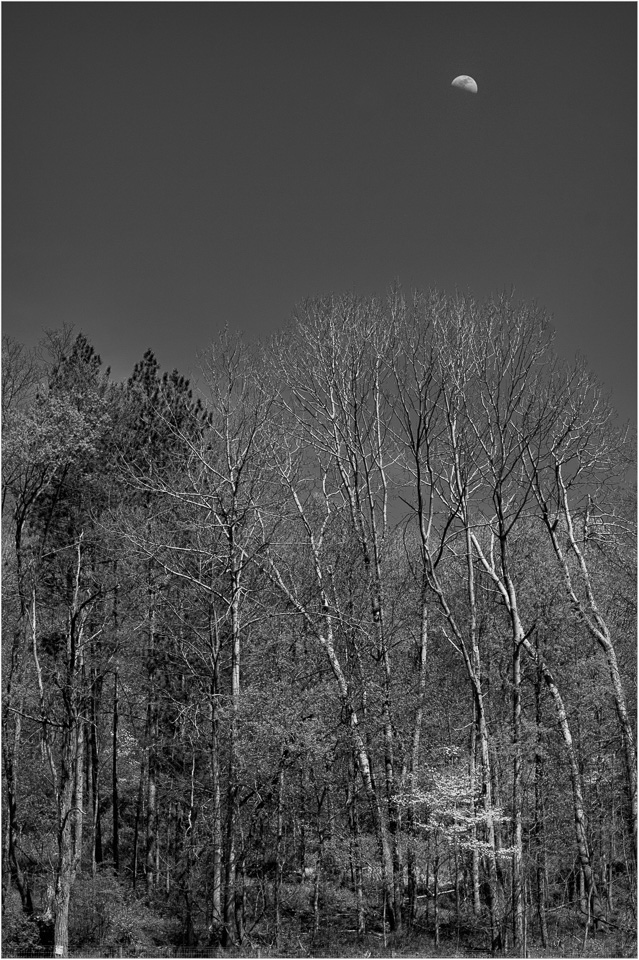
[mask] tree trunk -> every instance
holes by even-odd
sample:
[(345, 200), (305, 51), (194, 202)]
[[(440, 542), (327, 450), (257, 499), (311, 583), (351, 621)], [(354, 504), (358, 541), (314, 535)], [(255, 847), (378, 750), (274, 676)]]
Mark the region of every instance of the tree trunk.
[(73, 805), (75, 814), (74, 819), (73, 849), (74, 857), (74, 871), (82, 871), (83, 835), (84, 818), (83, 814), (84, 794), (84, 775), (86, 743), (84, 718), (80, 716), (77, 719), (77, 744), (76, 767), (74, 779)]
[(146, 786), (146, 833), (145, 872), (147, 897), (152, 894), (156, 884), (157, 822), (157, 755), (158, 733), (158, 709), (156, 684), (157, 658), (156, 617), (156, 602), (155, 587), (152, 581), (152, 567), (149, 563), (149, 606), (148, 610), (149, 624), (147, 663), (149, 688), (148, 693), (145, 743), (147, 781)]
[(229, 534), (229, 559), (231, 579), (231, 711), (227, 800), (226, 818), (226, 855), (223, 910), (223, 924), (222, 945), (226, 949), (232, 941), (231, 925), (234, 912), (236, 879), (236, 818), (238, 799), (238, 791), (236, 780), (237, 713), (239, 705), (241, 640), (239, 611), (241, 570), (233, 542), (233, 532), (232, 527)]
[(278, 780), (276, 820), (275, 876), (273, 893), (275, 930), (275, 946), (278, 947), (281, 934), (281, 898), (283, 867), (282, 856), (283, 828), (283, 807), (284, 773), (283, 759), (281, 759)]
[[(166, 868), (164, 876), (164, 891), (167, 899), (171, 891), (171, 865), (177, 863), (178, 859), (178, 853), (176, 840), (177, 802), (169, 801), (166, 818), (165, 845)], [(187, 868), (190, 875), (190, 861)], [(170, 794), (172, 791), (173, 783), (171, 783)]]
[(211, 821), (212, 869), (211, 884), (212, 888), (210, 908), (211, 922), (211, 941), (218, 937), (222, 918), (222, 828), (219, 723), (219, 662), (220, 642), (215, 611), (211, 603), (209, 609), (209, 641), (212, 675), (209, 694), (210, 712), (210, 745), (208, 753), (209, 771), (211, 782)]
[[(6, 902), (10, 877), (15, 882), (25, 913), (30, 914), (34, 911), (29, 882), (22, 869), (17, 852), (18, 826), (18, 800), (19, 782), (18, 778), (22, 725), (22, 713), (24, 706), (23, 677), (28, 638), (28, 594), (23, 563), (22, 544), (23, 520), (17, 515), (17, 525), (14, 537), (19, 604), (18, 618), (12, 633), (10, 660), (5, 691), (2, 700), (2, 752), (4, 771), (4, 784), (6, 791), (5, 829), (3, 835), (2, 880), (3, 906)], [(35, 618), (35, 605), (32, 613)]]
[(349, 779), (347, 797), (347, 804), (350, 832), (349, 855), (353, 889), (356, 895), (357, 903), (357, 932), (360, 939), (365, 935), (365, 919), (361, 841), (358, 812), (357, 811), (357, 798), (356, 785), (353, 781), (354, 772), (349, 763)]
[(484, 812), (486, 817), (488, 877), (488, 901), (491, 923), (491, 944), (502, 943), (503, 899), (503, 892), (497, 875), (495, 827), (493, 813), (494, 808), (493, 801), (492, 769), (488, 731), (481, 688), (477, 678), (475, 688), (475, 698), (479, 740), (482, 763), (482, 796)]
[[(11, 876), (19, 892), (23, 910), (28, 914), (34, 912), (30, 888), (19, 861), (17, 848), (18, 828), (18, 775), (22, 726), (24, 663), (28, 647), (29, 593), (23, 558), (23, 528), (25, 524), (25, 512), (17, 504), (14, 513), (16, 524), (14, 536), (17, 588), (19, 603), (17, 619), (12, 632), (10, 668), (6, 671), (7, 683), (2, 699), (2, 757), (4, 769), (4, 783), (6, 791), (6, 828), (3, 835), (2, 877), (3, 911)], [(33, 611), (35, 631), (35, 601)], [(3, 485), (3, 498), (6, 492)]]
[(70, 723), (64, 731), (58, 800), (58, 861), (53, 902), (54, 920), (54, 956), (68, 957), (68, 926), (70, 897), (81, 854), (82, 816), (82, 794), (83, 734), (81, 718), (75, 717), (75, 723)]
[(140, 854), (142, 827), (144, 816), (144, 806), (145, 790), (147, 779), (147, 763), (148, 759), (146, 750), (143, 750), (142, 755), (135, 820), (132, 853), (132, 882), (133, 890), (136, 890), (138, 872), (138, 868), (141, 858)]
[[(464, 503), (464, 516), (467, 574), (467, 588), (470, 611), (470, 630), (471, 656), (462, 648), (467, 669), (473, 689), (475, 701), (475, 711), (482, 769), (482, 799), (486, 822), (488, 874), (488, 894), (491, 929), (491, 944), (501, 943), (503, 938), (504, 897), (497, 873), (496, 852), (496, 833), (493, 813), (494, 807), (489, 735), (482, 689), (481, 670), (481, 658), (477, 633), (477, 614), (475, 576), (472, 535), (467, 514), (467, 504)], [(463, 491), (457, 450), (455, 463), (458, 489)]]
[(595, 884), (588, 845), (585, 814), (580, 774), (564, 704), (552, 674), (542, 658), (537, 653), (528, 640), (524, 639), (523, 644), (527, 652), (540, 668), (546, 685), (553, 699), (559, 725), (569, 762), (576, 840), (580, 866), (583, 873), (587, 897), (592, 906), (592, 916), (596, 926), (604, 916)]
[(313, 917), (312, 940), (314, 943), (319, 932), (320, 922), (319, 901), (320, 885), (322, 866), (322, 849), (320, 840), (320, 847), (318, 851), (315, 867), (315, 871), (313, 893)]
[(513, 810), (512, 900), (513, 922), (513, 946), (520, 949), (523, 942), (523, 917), (524, 919), (522, 864), (523, 853), (522, 836), (522, 808), (523, 802), (522, 779), (521, 732), (521, 645), (515, 641), (513, 656)]
[(97, 865), (102, 863), (103, 857), (100, 805), (99, 772), (99, 753), (98, 730), (100, 715), (100, 708), (102, 681), (94, 667), (93, 670), (91, 694), (91, 721), (89, 729), (89, 747), (91, 770), (92, 827), (92, 874), (95, 875)]
[(542, 749), (539, 741), (542, 721), (541, 704), (541, 686), (543, 678), (540, 668), (536, 668), (535, 699), (537, 736), (535, 754), (535, 818), (533, 831), (535, 840), (536, 860), (536, 888), (537, 908), (542, 946), (547, 949), (549, 939), (548, 935), (546, 911), (546, 850), (545, 827), (544, 778), (544, 758)]
[(156, 772), (156, 747), (153, 741), (154, 721), (154, 706), (150, 703), (147, 708), (147, 748), (146, 817), (146, 843), (145, 866), (146, 887), (147, 895), (152, 895), (156, 883), (155, 868), (157, 841), (157, 795)]
[[(479, 852), (475, 843), (473, 842), (471, 854), (471, 872), (472, 892), (473, 912), (477, 918), (481, 913), (480, 884), (480, 861)], [(472, 720), (470, 736), (470, 747), (469, 751), (470, 763), (469, 775), (471, 786), (474, 792), (476, 780), (477, 727), (477, 715), (475, 698), (473, 695), (472, 704)], [(473, 824), (471, 836), (472, 841), (477, 840), (477, 827)], [(472, 806), (476, 810), (476, 801)]]
[[(422, 588), (420, 619), (420, 638), (418, 658), (418, 695), (413, 730), (410, 765), (411, 790), (417, 789), (419, 780), (420, 764), (420, 745), (424, 708), (424, 702), (427, 674), (426, 666), (427, 660), (428, 634), (428, 612), (426, 600), (427, 585), (424, 581)], [(407, 831), (408, 835), (407, 848), (408, 892), (408, 925), (410, 929), (415, 921), (417, 887), (417, 860), (415, 852), (415, 814), (414, 805), (410, 804), (407, 811)]]
[(439, 949), (440, 943), (440, 924), (439, 901), (439, 857), (436, 853), (433, 863), (433, 893), (434, 915), (434, 931), (435, 947)]
[(241, 848), (239, 853), (237, 865), (239, 869), (239, 884), (236, 888), (234, 903), (235, 925), (237, 937), (237, 943), (240, 947), (244, 941), (247, 900), (247, 883), (246, 854), (247, 850), (241, 821), (238, 814), (237, 820), (241, 841)]
[(400, 933), (402, 924), (403, 875), (399, 843), (400, 823), (399, 809), (396, 800), (393, 735), (391, 711), (392, 685), (391, 667), (387, 641), (383, 624), (383, 601), (381, 597), (381, 586), (378, 585), (373, 606), (373, 618), (379, 625), (379, 654), (384, 667), (384, 692), (382, 708), (382, 723), (383, 727), (386, 798), (388, 813), (388, 830), (391, 850), (392, 868), (392, 909), (390, 909), (390, 929)]
[(3, 873), (3, 903), (7, 902), (7, 897), (9, 882), (12, 876), (18, 890), (24, 912), (28, 915), (33, 914), (33, 905), (29, 882), (22, 869), (17, 852), (18, 824), (17, 807), (18, 785), (17, 766), (20, 749), (21, 735), (21, 717), (22, 701), (13, 719), (13, 730), (9, 732), (7, 725), (3, 724), (4, 732), (2, 742), (4, 769), (5, 775), (4, 780), (7, 799), (5, 814), (5, 829), (3, 839), (4, 848), (2, 865)]
[[(90, 605), (81, 605), (82, 539), (81, 534), (77, 544), (77, 558), (74, 575), (69, 577), (72, 589), (72, 597), (68, 612), (66, 647), (65, 678), (66, 688), (64, 723), (62, 729), (59, 768), (57, 773), (53, 752), (47, 740), (47, 747), (50, 767), (56, 790), (58, 821), (58, 859), (53, 906), (54, 912), (54, 956), (68, 956), (68, 924), (70, 896), (82, 857), (85, 742), (84, 732), (86, 700), (82, 686), (84, 674), (84, 655), (83, 632)], [(40, 688), (41, 703), (45, 702), (35, 632), (35, 588), (33, 600), (34, 660)]]
[[(119, 670), (118, 663), (116, 658), (114, 671), (113, 688), (112, 748), (112, 770), (111, 783), (112, 805), (112, 852), (114, 872), (118, 876), (120, 867), (119, 832), (119, 811), (118, 774), (118, 752)], [(115, 656), (118, 657), (119, 637), (119, 587), (117, 579), (117, 560), (114, 560), (113, 565), (114, 588), (113, 597), (113, 633), (115, 652)]]
[(114, 672), (113, 695), (112, 754), (112, 800), (113, 822), (113, 856), (114, 872), (118, 875), (120, 868), (119, 837), (119, 804), (118, 781), (118, 720), (119, 698), (118, 682), (119, 678), (117, 664)]

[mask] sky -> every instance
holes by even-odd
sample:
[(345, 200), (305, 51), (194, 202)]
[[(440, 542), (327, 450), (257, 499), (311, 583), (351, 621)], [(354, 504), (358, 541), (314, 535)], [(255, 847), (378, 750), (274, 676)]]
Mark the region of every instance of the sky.
[[(65, 321), (84, 333), (117, 378), (125, 378), (149, 346), (164, 369), (197, 375), (197, 356), (224, 326), (265, 338), (283, 325), (301, 299), (331, 293), (382, 294), (397, 279), (406, 287), (470, 291), (480, 298), (513, 287), (518, 298), (537, 301), (553, 316), (559, 352), (570, 359), (579, 351), (611, 392), (623, 419), (636, 416), (637, 145), (636, 4), (631, 3), (18, 3), (3, 3), (3, 157), (2, 332), (30, 345)], [(450, 86), (458, 74), (470, 74), (478, 84), (477, 95)]]

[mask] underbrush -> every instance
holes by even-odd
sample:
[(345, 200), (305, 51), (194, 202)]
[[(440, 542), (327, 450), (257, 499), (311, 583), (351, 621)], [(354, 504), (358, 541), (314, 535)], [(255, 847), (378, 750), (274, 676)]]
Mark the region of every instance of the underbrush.
[[(93, 878), (87, 877), (75, 888), (70, 915), (70, 957), (184, 957), (328, 958), (429, 957), (491, 957), (489, 930), (485, 916), (479, 918), (463, 906), (458, 913), (451, 904), (442, 904), (439, 914), (439, 945), (435, 943), (433, 905), (422, 899), (413, 928), (396, 934), (382, 922), (382, 905), (372, 895), (365, 899), (366, 934), (357, 937), (357, 899), (350, 889), (325, 880), (320, 888), (317, 914), (314, 909), (314, 883), (286, 883), (282, 885), (280, 934), (277, 942), (268, 890), (255, 886), (247, 900), (246, 934), (242, 943), (225, 950), (212, 938), (213, 933), (202, 914), (194, 915), (190, 946), (183, 937), (183, 928), (169, 902), (159, 898), (155, 903), (129, 895), (114, 876), (105, 871)], [(537, 928), (531, 924), (527, 932), (526, 956), (533, 958), (572, 957), (596, 958), (637, 957), (636, 934), (632, 912), (623, 908), (610, 915), (609, 924), (594, 934), (578, 911), (568, 907), (554, 912), (549, 924), (549, 943), (542, 948)], [(4, 904), (3, 957), (51, 956), (53, 951), (38, 944), (38, 926), (23, 914), (19, 898), (13, 896)], [(495, 956), (522, 956), (522, 951), (505, 948)]]

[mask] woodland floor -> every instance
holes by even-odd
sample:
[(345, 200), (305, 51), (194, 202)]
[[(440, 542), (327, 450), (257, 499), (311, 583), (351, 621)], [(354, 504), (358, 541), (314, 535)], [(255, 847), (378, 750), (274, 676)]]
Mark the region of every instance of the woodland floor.
[[(278, 947), (274, 946), (274, 930), (264, 920), (247, 927), (247, 935), (242, 947), (232, 946), (228, 950), (205, 943), (205, 931), (200, 931), (199, 941), (190, 946), (179, 941), (179, 934), (167, 942), (158, 929), (138, 929), (128, 943), (100, 942), (98, 937), (86, 936), (89, 928), (70, 930), (70, 958), (156, 957), (161, 958), (269, 958), (351, 958), (506, 957), (553, 958), (573, 957), (596, 958), (636, 958), (638, 954), (634, 900), (620, 898), (616, 909), (609, 912), (607, 925), (595, 933), (586, 925), (584, 916), (570, 905), (558, 905), (548, 911), (548, 946), (543, 948), (536, 924), (527, 927), (526, 951), (506, 949), (491, 954), (488, 932), (484, 923), (470, 914), (463, 913), (458, 917), (454, 909), (440, 909), (440, 943), (435, 945), (433, 911), (420, 909), (412, 931), (398, 934), (385, 931), (376, 912), (367, 910), (368, 933), (358, 939), (352, 912), (339, 908), (339, 901), (325, 902), (318, 930), (313, 934), (313, 915), (299, 896), (299, 888), (287, 890), (291, 897), (284, 898), (283, 925)], [(53, 946), (16, 948), (16, 940), (2, 951), (2, 957), (53, 957)]]
[[(124, 957), (165, 958), (270, 958), (339, 958), (460, 957), (491, 957), (491, 950), (473, 944), (468, 936), (442, 938), (440, 945), (436, 948), (432, 935), (416, 932), (399, 938), (388, 936), (384, 945), (382, 934), (368, 934), (361, 940), (346, 937), (318, 938), (313, 945), (305, 936), (283, 942), (279, 950), (265, 945), (225, 950), (210, 947), (162, 946), (149, 947), (87, 946), (69, 951), (72, 958), (109, 958)], [(634, 958), (638, 957), (636, 936), (617, 931), (584, 937), (584, 930), (578, 935), (566, 930), (546, 948), (534, 943), (529, 944), (525, 956), (532, 958), (554, 958), (573, 957), (596, 958)], [(53, 957), (52, 948), (29, 952), (2, 953), (7, 957)], [(502, 957), (519, 957), (522, 953), (507, 950), (494, 955)]]

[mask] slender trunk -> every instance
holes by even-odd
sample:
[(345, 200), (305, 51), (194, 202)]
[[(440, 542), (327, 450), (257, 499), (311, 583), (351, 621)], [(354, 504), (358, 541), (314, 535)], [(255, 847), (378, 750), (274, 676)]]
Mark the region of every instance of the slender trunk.
[[(481, 912), (480, 885), (480, 858), (476, 843), (477, 837), (477, 827), (473, 823), (471, 835), (472, 846), (471, 857), (471, 869), (472, 891), (473, 912), (477, 918)], [(472, 705), (472, 720), (470, 736), (470, 764), (469, 777), (473, 794), (475, 793), (476, 773), (477, 731), (477, 715), (475, 698), (473, 696)], [(477, 804), (474, 800), (474, 809)]]
[(17, 808), (18, 786), (18, 759), (20, 751), (21, 733), (21, 719), (19, 711), (23, 708), (20, 700), (17, 711), (13, 719), (13, 729), (10, 734), (7, 725), (3, 724), (4, 734), (2, 743), (6, 793), (7, 800), (5, 812), (5, 829), (3, 839), (3, 903), (6, 903), (9, 883), (12, 876), (18, 890), (25, 913), (29, 915), (33, 913), (33, 905), (29, 882), (21, 867), (17, 850), (19, 831)]
[(315, 867), (315, 871), (313, 893), (313, 919), (312, 940), (315, 941), (319, 932), (320, 920), (319, 903), (320, 885), (322, 866), (322, 849), (320, 840), (320, 847), (318, 851)]
[(591, 863), (587, 837), (586, 821), (580, 773), (566, 712), (559, 690), (552, 674), (542, 658), (538, 654), (527, 639), (523, 639), (523, 645), (527, 652), (540, 668), (544, 681), (553, 699), (560, 729), (568, 758), (573, 799), (573, 807), (576, 841), (580, 865), (583, 873), (588, 901), (592, 903), (592, 916), (596, 926), (603, 916), (594, 878)]
[(223, 924), (222, 945), (226, 949), (232, 941), (231, 925), (234, 910), (236, 879), (236, 813), (238, 801), (236, 778), (237, 713), (239, 706), (240, 684), (240, 665), (241, 645), (239, 607), (240, 599), (240, 568), (233, 543), (231, 530), (229, 545), (229, 555), (231, 575), (231, 640), (232, 644), (231, 657), (231, 717), (230, 728), (228, 784), (227, 794), (226, 855), (223, 907)]
[(513, 760), (513, 833), (512, 880), (513, 946), (521, 947), (523, 940), (523, 901), (522, 878), (522, 808), (523, 802), (522, 779), (521, 732), (522, 717), (521, 694), (521, 646), (516, 642), (513, 657), (513, 745), (514, 749)]
[(237, 864), (236, 873), (239, 868), (239, 884), (236, 885), (234, 904), (235, 924), (238, 946), (242, 945), (245, 935), (245, 926), (247, 897), (246, 844), (242, 825), (238, 810), (237, 822), (238, 830), (240, 837), (241, 845), (237, 859)]
[[(166, 867), (164, 877), (164, 889), (167, 899), (171, 890), (171, 864), (177, 863), (178, 855), (175, 840), (176, 814), (177, 803), (169, 800), (166, 819), (166, 830), (165, 834), (166, 838), (165, 847)], [(172, 793), (173, 784), (172, 782), (170, 790)], [(190, 862), (188, 866), (190, 873)]]
[(92, 874), (95, 875), (97, 865), (102, 863), (103, 857), (100, 805), (99, 774), (99, 754), (98, 731), (102, 682), (94, 667), (93, 671), (91, 698), (91, 722), (89, 730), (89, 749), (91, 765), (92, 828)]
[[(185, 874), (182, 882), (187, 909), (185, 924), (187, 945), (192, 945), (194, 936), (193, 919), (191, 906), (193, 897), (193, 880), (192, 871), (194, 859), (194, 824), (197, 813), (195, 802), (195, 785), (196, 755), (192, 745), (191, 746), (190, 789), (189, 793), (186, 829), (183, 836), (183, 847), (185, 863)], [(169, 841), (170, 833), (167, 828), (167, 847), (166, 851), (167, 867), (167, 894), (169, 885), (168, 872), (168, 864), (170, 857)], [(169, 822), (171, 817), (169, 808)], [(177, 848), (175, 852), (177, 860)]]
[(356, 785), (353, 781), (354, 771), (351, 767), (349, 771), (349, 779), (347, 799), (350, 832), (349, 853), (353, 889), (356, 895), (357, 905), (357, 926), (358, 938), (362, 938), (365, 934), (365, 920), (361, 840), (357, 802)]
[(472, 657), (468, 657), (464, 647), (465, 660), (474, 695), (474, 711), (477, 721), (477, 732), (479, 743), (482, 772), (482, 804), (485, 816), (486, 826), (488, 874), (488, 902), (491, 925), (491, 942), (494, 943), (501, 938), (501, 931), (503, 911), (503, 896), (497, 875), (495, 826), (493, 814), (494, 806), (493, 799), (492, 766), (490, 756), (490, 743), (481, 680), (481, 660), (477, 635), (475, 586), (474, 566), (471, 545), (470, 528), (466, 525), (467, 571), (467, 585), (471, 615), (470, 633)]
[[(54, 956), (68, 957), (68, 927), (70, 898), (76, 875), (81, 864), (83, 827), (84, 749), (84, 701), (81, 688), (83, 677), (83, 630), (89, 607), (82, 609), (80, 604), (82, 561), (82, 534), (77, 542), (77, 559), (73, 577), (69, 577), (72, 593), (67, 624), (65, 678), (67, 695), (65, 699), (66, 713), (62, 733), (59, 774), (55, 774), (53, 754), (49, 744), (49, 760), (56, 790), (58, 813), (58, 859), (54, 897)], [(42, 676), (38, 659), (35, 631), (35, 589), (33, 600), (34, 658), (42, 697)]]
[(277, 949), (281, 933), (281, 897), (283, 868), (282, 853), (283, 831), (283, 802), (284, 780), (284, 765), (281, 759), (278, 781), (276, 825), (275, 873), (273, 894), (275, 922), (275, 945)]
[(147, 733), (148, 740), (147, 751), (146, 816), (146, 842), (145, 871), (147, 895), (151, 895), (154, 889), (156, 880), (155, 871), (155, 866), (157, 842), (157, 796), (155, 743), (152, 742), (154, 726), (154, 707), (149, 703), (148, 708)]
[(439, 949), (440, 943), (440, 924), (439, 901), (439, 856), (435, 855), (433, 863), (433, 870), (434, 874), (433, 883), (434, 923), (435, 943), (435, 947)]
[[(503, 892), (497, 876), (495, 824), (493, 815), (492, 776), (488, 727), (485, 712), (481, 679), (481, 659), (477, 634), (477, 616), (475, 576), (471, 530), (466, 512), (468, 506), (464, 502), (464, 515), (467, 573), (467, 587), (470, 610), (470, 635), (472, 658), (465, 654), (465, 660), (474, 692), (482, 771), (482, 798), (486, 822), (489, 899), (489, 907), (491, 926), (491, 942), (501, 941), (502, 934), (503, 904)], [(457, 481), (458, 489), (462, 490), (463, 486), (459, 477), (459, 465), (456, 460)]]
[(175, 805), (173, 824), (172, 840), (172, 844), (174, 863), (178, 863), (182, 860), (186, 833), (189, 825), (185, 825), (184, 807), (182, 802), (178, 801)]
[(408, 929), (411, 930), (415, 921), (417, 902), (417, 859), (415, 849), (415, 820), (413, 807), (409, 807), (406, 816), (406, 825), (408, 837), (407, 850), (407, 911), (405, 917)]
[(138, 872), (138, 868), (140, 861), (141, 832), (144, 815), (144, 808), (145, 788), (147, 780), (147, 752), (143, 751), (139, 782), (134, 829), (132, 852), (132, 886), (134, 891), (136, 889)]
[(612, 816), (612, 821), (609, 838), (608, 862), (606, 866), (606, 887), (607, 903), (609, 911), (614, 910), (613, 883), (613, 867), (616, 855), (615, 852), (614, 833), (615, 827), (615, 814), (613, 807)]
[[(34, 912), (29, 882), (19, 861), (17, 846), (19, 831), (18, 814), (19, 774), (19, 762), (21, 747), (22, 720), (21, 715), (24, 705), (23, 681), (24, 665), (28, 634), (28, 594), (23, 564), (22, 545), (22, 535), (23, 521), (18, 518), (14, 539), (19, 602), (17, 621), (13, 629), (9, 667), (4, 673), (6, 680), (6, 686), (2, 701), (2, 752), (4, 772), (4, 784), (6, 791), (5, 828), (3, 835), (2, 878), (3, 906), (7, 901), (8, 886), (12, 877), (18, 890), (24, 911), (28, 914)], [(35, 619), (35, 606), (32, 614)]]
[(381, 585), (378, 584), (373, 605), (373, 620), (379, 624), (379, 652), (384, 668), (384, 691), (382, 707), (382, 725), (383, 729), (386, 800), (388, 812), (388, 829), (391, 852), (392, 870), (392, 906), (388, 904), (391, 930), (400, 932), (402, 923), (403, 875), (399, 845), (400, 819), (399, 809), (396, 800), (393, 735), (391, 711), (392, 685), (391, 663), (383, 623), (383, 602), (381, 596)]
[(546, 851), (545, 828), (544, 777), (544, 757), (540, 742), (542, 717), (541, 708), (541, 685), (543, 680), (541, 672), (538, 666), (536, 674), (535, 692), (536, 722), (537, 736), (535, 754), (535, 817), (533, 830), (535, 839), (536, 861), (536, 889), (537, 907), (542, 945), (546, 949), (548, 945), (548, 933), (546, 911)]
[[(427, 585), (425, 581), (422, 587), (420, 629), (420, 639), (418, 661), (418, 691), (417, 706), (414, 722), (410, 765), (411, 789), (415, 790), (419, 784), (420, 760), (420, 745), (424, 708), (424, 703), (427, 674), (426, 668), (428, 640), (428, 612), (426, 600)], [(415, 851), (415, 812), (414, 805), (408, 806), (407, 815), (408, 846), (407, 853), (408, 881), (408, 924), (411, 928), (415, 919), (417, 888), (417, 859)]]
[[(119, 874), (120, 866), (119, 833), (119, 811), (118, 774), (118, 725), (119, 719), (118, 715), (119, 707), (119, 666), (116, 658), (114, 671), (113, 692), (112, 748), (112, 770), (111, 783), (112, 805), (112, 834), (113, 838), (112, 845), (113, 866), (115, 874)], [(113, 633), (115, 652), (117, 658), (119, 643), (119, 588), (117, 578), (117, 559), (113, 564), (113, 573), (114, 583), (112, 616), (113, 620)]]
[(146, 839), (145, 870), (147, 895), (152, 895), (156, 882), (157, 816), (157, 752), (158, 730), (158, 711), (156, 681), (157, 640), (156, 635), (156, 603), (155, 588), (151, 580), (152, 572), (150, 567), (149, 572), (149, 632), (147, 661), (149, 686), (147, 709), (145, 745), (147, 774), (146, 793)]
[(77, 719), (77, 751), (75, 764), (73, 801), (74, 813), (74, 832), (73, 837), (74, 871), (82, 871), (83, 833), (84, 818), (83, 814), (84, 794), (84, 773), (86, 744), (84, 720), (80, 715)]
[(229, 769), (229, 781), (226, 800), (226, 825), (225, 848), (224, 879), (222, 916), (223, 929), (222, 934), (222, 946), (226, 949), (232, 942), (232, 921), (234, 905), (236, 878), (236, 850), (235, 827), (236, 793), (231, 780), (233, 770)]
[(307, 780), (305, 768), (300, 766), (299, 774), (300, 804), (300, 836), (299, 855), (298, 859), (300, 883), (303, 883), (306, 860), (306, 827), (307, 801), (306, 782)]
[(461, 902), (460, 887), (459, 850), (457, 840), (455, 838), (454, 845), (454, 884), (455, 906), (455, 911), (457, 935), (459, 938), (459, 933), (461, 921)]
[(209, 768), (211, 783), (211, 826), (212, 864), (210, 913), (211, 917), (211, 941), (217, 937), (222, 919), (222, 826), (219, 727), (219, 663), (220, 641), (215, 612), (212, 605), (209, 608), (209, 639), (212, 674), (210, 689), (210, 748), (208, 752)]
[[(185, 905), (183, 920), (184, 940), (187, 947), (193, 946), (194, 938), (194, 929), (192, 905), (192, 877), (193, 843), (194, 799), (194, 786), (195, 756), (193, 752), (191, 760), (191, 782), (189, 802), (186, 818), (186, 828), (180, 831), (182, 849), (183, 853), (184, 871), (181, 881), (182, 892)], [(177, 830), (174, 835), (174, 852), (176, 859), (179, 856)], [(167, 863), (169, 858), (169, 833), (167, 829)], [(169, 808), (169, 822), (171, 820)]]
[(155, 825), (155, 834), (156, 838), (155, 853), (154, 876), (155, 884), (156, 888), (159, 887), (161, 881), (160, 866), (160, 826), (161, 820), (160, 805), (156, 800)]
[(523, 928), (522, 957), (529, 957), (528, 942), (528, 918), (529, 912), (528, 908), (530, 903), (530, 889), (528, 880), (524, 877), (524, 884), (523, 897), (524, 905)]
[(369, 508), (371, 517), (373, 558), (371, 558), (368, 541), (359, 516), (358, 524), (371, 601), (372, 618), (377, 638), (378, 657), (383, 667), (382, 723), (384, 752), (385, 790), (388, 815), (386, 831), (388, 835), (387, 843), (390, 847), (392, 870), (392, 898), (386, 897), (391, 930), (401, 930), (402, 917), (403, 881), (399, 841), (399, 810), (396, 800), (393, 735), (391, 703), (392, 695), (392, 670), (385, 623), (385, 613), (378, 534), (375, 526), (374, 509), (371, 501)]
[[(22, 525), (17, 508), (14, 515), (17, 523), (14, 536), (18, 592), (20, 604), (17, 620), (12, 633), (11, 655), (9, 669), (5, 671), (6, 686), (3, 691), (2, 702), (2, 756), (6, 797), (6, 806), (3, 822), (2, 851), (2, 911), (8, 900), (8, 892), (12, 874), (16, 874), (15, 861), (15, 841), (17, 837), (17, 803), (18, 769), (17, 764), (20, 744), (22, 701), (14, 714), (14, 686), (18, 678), (18, 670), (21, 666), (26, 647), (27, 603), (21, 563), (21, 539)], [(24, 908), (25, 902), (21, 882), (16, 881)], [(3, 513), (6, 490), (3, 484), (2, 501)]]
[(113, 860), (114, 870), (117, 876), (120, 869), (119, 836), (119, 804), (118, 781), (118, 720), (119, 698), (118, 682), (119, 678), (117, 664), (114, 673), (113, 698), (112, 752), (112, 799), (113, 821)]
[(488, 901), (491, 923), (491, 943), (501, 943), (502, 937), (503, 902), (503, 892), (497, 874), (496, 849), (496, 834), (493, 813), (494, 809), (492, 777), (492, 766), (490, 758), (489, 736), (481, 688), (478, 680), (475, 686), (475, 699), (478, 722), (478, 731), (482, 764), (482, 800), (486, 821), (488, 876)]
[(222, 874), (222, 837), (220, 771), (218, 734), (217, 708), (214, 696), (213, 700), (211, 724), (211, 742), (209, 754), (210, 762), (212, 793), (212, 813), (211, 830), (212, 852), (212, 874), (211, 917), (213, 927), (216, 931), (222, 919), (221, 908)]

